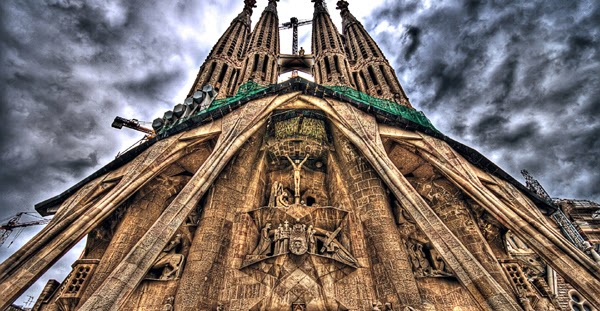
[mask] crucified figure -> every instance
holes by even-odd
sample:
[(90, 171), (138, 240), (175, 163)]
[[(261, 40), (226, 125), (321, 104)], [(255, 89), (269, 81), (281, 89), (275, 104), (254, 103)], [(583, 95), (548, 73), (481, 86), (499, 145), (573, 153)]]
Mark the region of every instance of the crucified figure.
[(305, 158), (302, 161), (298, 160), (292, 160), (287, 154), (286, 156), (287, 158), (290, 162), (293, 168), (295, 193), (294, 194), (294, 203), (299, 204), (300, 202), (300, 177), (302, 166), (307, 160), (308, 159), (310, 155), (306, 154)]

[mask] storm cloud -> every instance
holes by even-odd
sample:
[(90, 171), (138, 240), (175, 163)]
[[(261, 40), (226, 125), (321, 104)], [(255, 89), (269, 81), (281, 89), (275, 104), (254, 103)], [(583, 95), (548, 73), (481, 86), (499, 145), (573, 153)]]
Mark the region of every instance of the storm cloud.
[[(600, 142), (600, 4), (594, 1), (515, 1), (511, 3), (481, 0), (397, 1), (387, 0), (361, 1), (350, 1), (350, 10), (365, 24), (397, 71), (400, 80), (413, 105), (424, 112), (443, 133), (478, 150), (519, 180), (519, 170), (526, 168), (538, 178), (552, 196), (600, 201)], [(111, 129), (110, 124), (116, 115), (150, 121), (181, 101), (189, 89), (199, 67), (213, 45), (242, 7), (242, 0), (217, 1), (181, 0), (176, 1), (64, 0), (6, 0), (0, 2), (0, 189), (0, 221), (20, 211), (33, 211), (34, 204), (60, 193), (113, 159), (116, 154), (142, 137), (138, 132)], [(280, 20), (285, 21), (294, 16), (304, 19), (312, 17), (312, 4), (307, 0), (300, 7), (297, 0), (282, 0), (279, 4)], [(37, 296), (46, 280), (51, 277), (62, 280), (80, 251), (81, 245), (27, 292)], [(8, 248), (0, 247), (0, 262), (26, 241), (38, 229), (29, 228)], [(300, 29), (301, 44), (308, 50), (310, 45), (310, 26)], [(339, 24), (340, 19), (334, 1), (328, 1), (332, 17)], [(252, 19), (256, 22), (267, 1), (260, 0)], [(282, 33), (282, 51), (287, 50), (289, 32)]]
[(374, 10), (365, 23), (393, 64), (405, 89), (413, 104), (424, 112), (442, 132), (480, 151), (516, 178), (522, 180), (519, 171), (526, 168), (536, 177), (553, 197), (590, 199), (600, 202), (600, 141), (600, 4), (596, 1), (515, 1), (510, 2), (453, 0), (433, 1), (389, 1)]

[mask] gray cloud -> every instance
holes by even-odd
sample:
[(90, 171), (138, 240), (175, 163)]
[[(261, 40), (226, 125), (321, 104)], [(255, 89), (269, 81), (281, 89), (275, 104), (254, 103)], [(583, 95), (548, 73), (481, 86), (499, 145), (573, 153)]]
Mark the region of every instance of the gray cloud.
[[(600, 135), (600, 51), (599, 46), (600, 4), (593, 1), (535, 1), (504, 3), (489, 1), (431, 1), (431, 7), (426, 7), (426, 1), (389, 1), (374, 11), (365, 23), (368, 30), (375, 33), (382, 24), (403, 25), (403, 33), (385, 29), (374, 36), (388, 55), (403, 55), (395, 58), (395, 66), (414, 105), (425, 112), (443, 132), (479, 150), (520, 180), (519, 169), (526, 168), (539, 179), (551, 195), (558, 197), (590, 199), (600, 201), (600, 190), (597, 186), (600, 179), (600, 144), (597, 139)], [(395, 42), (404, 42), (399, 47)]]
[[(0, 219), (4, 220), (20, 211), (33, 211), (34, 204), (60, 193), (113, 159), (117, 152), (141, 137), (140, 134), (125, 130), (118, 132), (109, 126), (116, 115), (149, 121), (174, 105), (179, 93), (193, 82), (188, 71), (196, 71), (213, 44), (229, 23), (217, 25), (218, 17), (211, 21), (208, 11), (231, 20), (240, 10), (242, 4), (237, 1), (205, 1), (183, 0), (173, 2), (157, 1), (44, 0), (40, 1), (23, 1), (10, 0), (0, 2), (0, 132), (0, 207)], [(25, 294), (37, 296), (48, 277), (63, 279), (81, 249), (81, 244), (37, 283)], [(38, 231), (39, 226), (25, 229), (10, 248), (0, 247), (0, 262)], [(206, 33), (205, 23), (211, 24), (215, 33)]]

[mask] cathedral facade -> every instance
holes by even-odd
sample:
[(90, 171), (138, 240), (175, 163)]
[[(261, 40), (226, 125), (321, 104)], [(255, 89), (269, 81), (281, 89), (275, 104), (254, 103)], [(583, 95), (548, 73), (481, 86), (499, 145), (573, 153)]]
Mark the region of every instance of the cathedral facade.
[[(245, 0), (244, 7), (215, 45), (200, 69), (186, 100), (153, 122), (155, 135), (63, 193), (35, 206), (41, 215), (55, 215), (49, 225), (0, 266), (0, 306), (5, 309), (73, 246), (87, 236), (87, 246), (64, 281), (50, 280), (32, 310), (366, 310), (599, 310), (600, 302), (599, 217), (591, 217), (600, 207), (591, 201), (552, 200), (534, 181), (524, 186), (479, 153), (441, 134), (422, 113), (414, 109), (384, 54), (343, 0), (336, 3), (343, 20), (341, 32), (334, 26), (323, 0), (314, 0), (312, 54), (280, 55), (277, 0), (270, 0), (253, 29), (250, 23), (256, 0)], [(281, 74), (298, 70), (312, 74), (314, 82), (297, 77), (278, 83)]]

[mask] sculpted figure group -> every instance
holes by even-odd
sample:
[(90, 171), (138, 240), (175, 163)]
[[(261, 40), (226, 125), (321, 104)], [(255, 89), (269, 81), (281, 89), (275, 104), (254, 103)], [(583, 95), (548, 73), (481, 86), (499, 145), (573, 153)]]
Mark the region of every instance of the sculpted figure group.
[(424, 244), (417, 241), (409, 240), (406, 242), (407, 249), (414, 273), (418, 276), (433, 277), (440, 277), (451, 276), (453, 275), (447, 266), (440, 254), (433, 248), (424, 249)]
[(157, 278), (151, 275), (146, 279), (155, 279), (163, 281), (175, 279), (179, 277), (185, 256), (179, 252), (183, 242), (182, 234), (176, 234), (174, 238), (168, 243), (161, 254), (151, 268), (149, 273), (157, 275)]
[(301, 255), (307, 253), (328, 257), (344, 264), (355, 267), (359, 266), (358, 262), (344, 246), (337, 240), (336, 236), (340, 232), (340, 228), (333, 232), (316, 228), (312, 225), (309, 225), (297, 223), (291, 226), (287, 219), (284, 223), (273, 229), (273, 225), (270, 223), (265, 224), (261, 231), (259, 241), (257, 245), (251, 254), (255, 257), (257, 256), (265, 258), (286, 254), (290, 252), (295, 255)]

